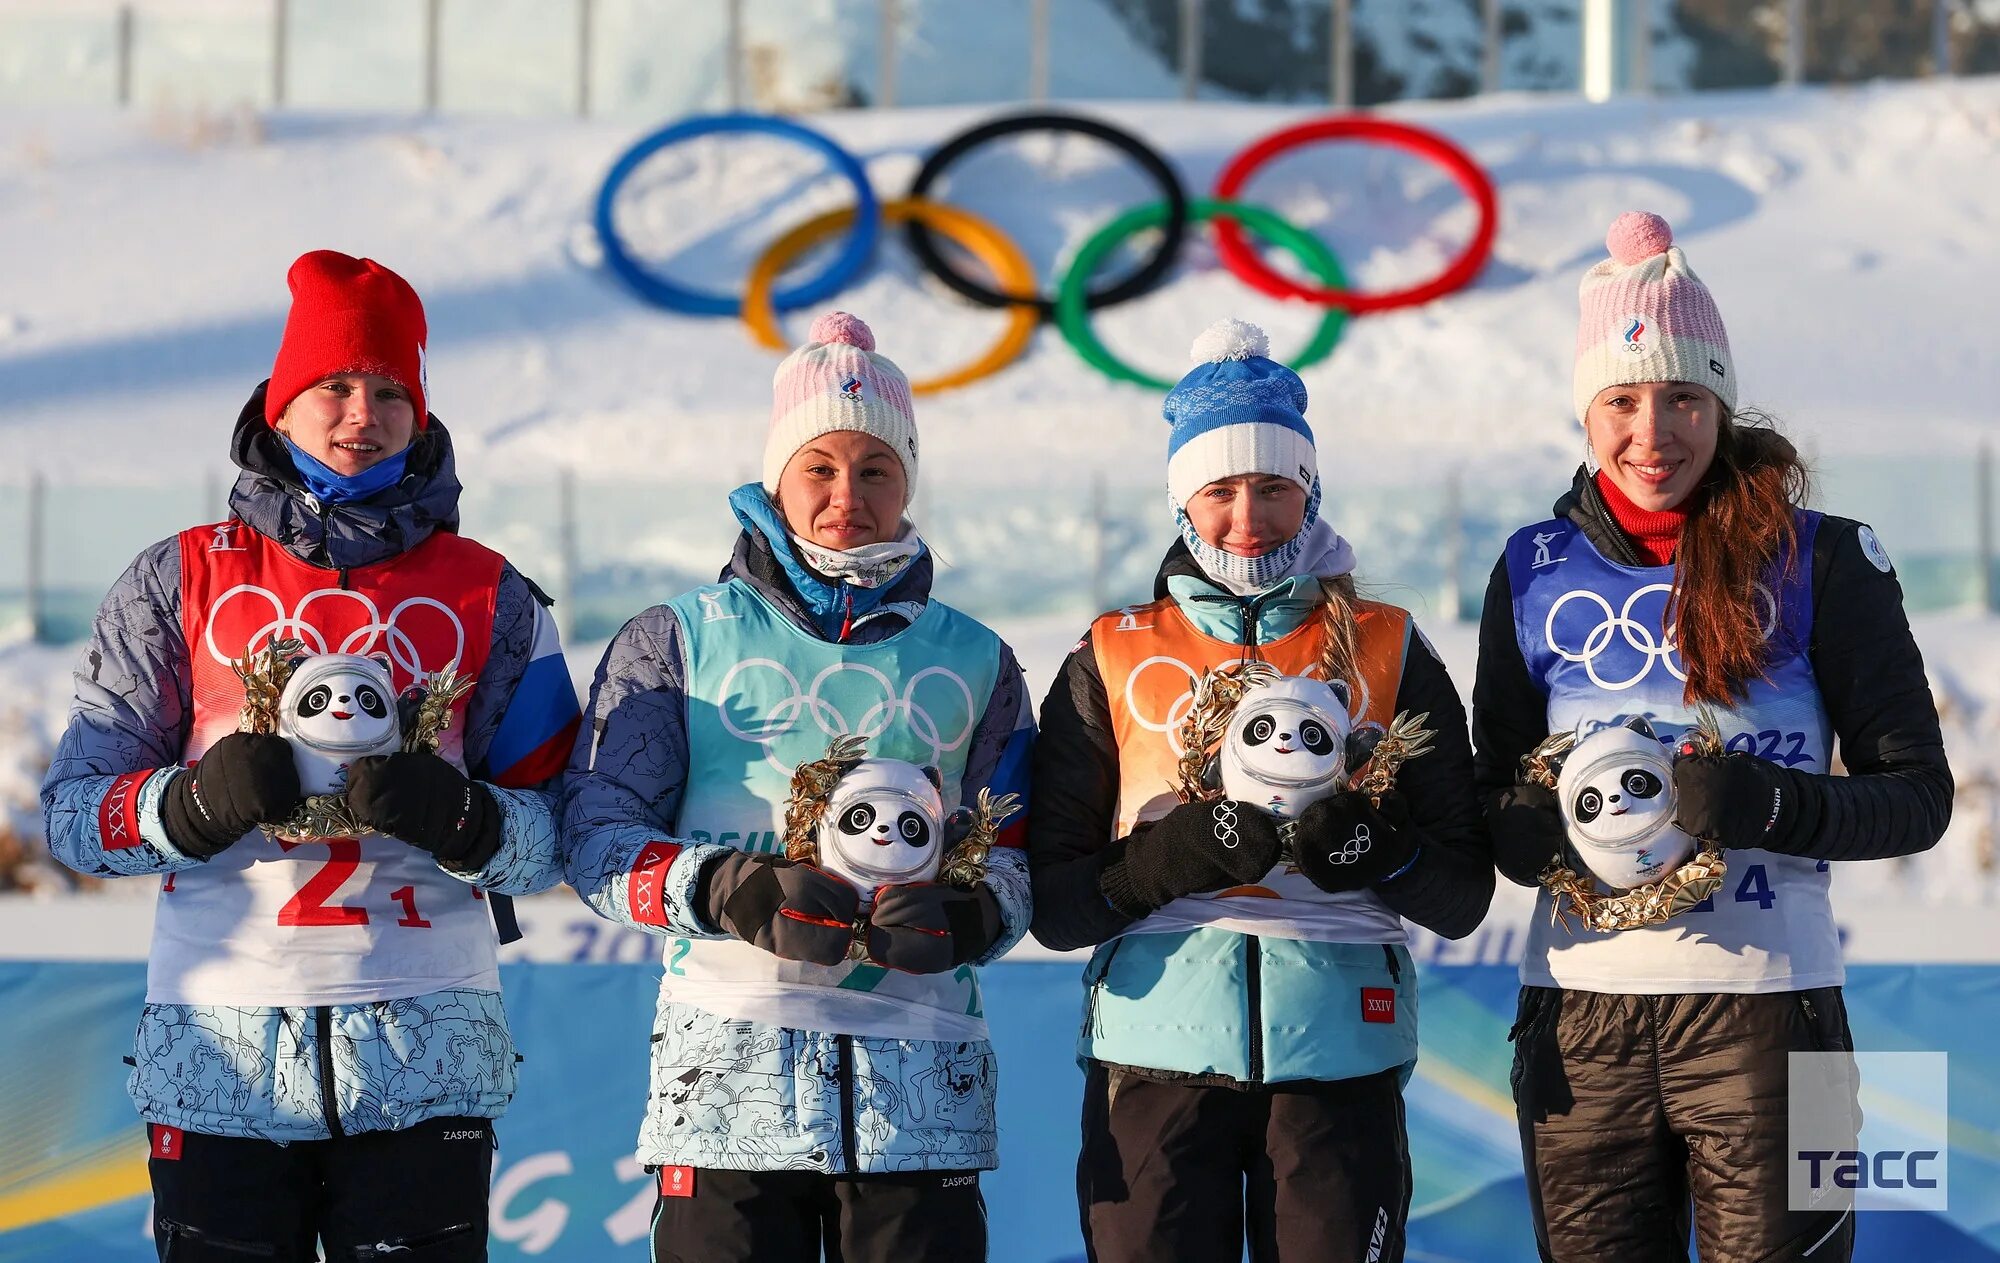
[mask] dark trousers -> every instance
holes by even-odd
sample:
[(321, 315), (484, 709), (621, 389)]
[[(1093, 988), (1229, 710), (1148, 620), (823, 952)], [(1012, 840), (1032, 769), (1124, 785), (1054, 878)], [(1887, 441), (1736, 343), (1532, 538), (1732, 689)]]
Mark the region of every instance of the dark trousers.
[(1395, 1263), (1402, 1259), (1411, 1183), (1399, 1073), (1394, 1069), (1357, 1079), (1240, 1086), (1200, 1086), (1147, 1079), (1118, 1068), (1090, 1062), (1086, 1074), (1078, 1189), (1084, 1236), (1091, 1263), (1214, 1263), (1242, 1258), (1246, 1240), (1253, 1263)]
[(368, 1132), (338, 1139), (288, 1143), (184, 1133), (149, 1125), (156, 1250), (162, 1263), (248, 1263), (253, 1260), (301, 1263), (318, 1258), (315, 1242), (324, 1242), (329, 1263), (382, 1259), (406, 1263), (472, 1263), (486, 1258), (488, 1196), (493, 1158), (492, 1124), (486, 1119), (441, 1117), (398, 1131)]
[(1852, 1049), (1840, 988), (1764, 994), (1620, 995), (1524, 986), (1515, 1029), (1514, 1089), (1539, 1250), (1544, 1263), (1687, 1263), (1691, 1220), (1702, 1263), (1847, 1263), (1853, 1252), (1853, 1214), (1787, 1210), (1787, 1053)]
[(742, 1171), (669, 1167), (664, 1170), (652, 1229), (653, 1263), (819, 1263), (964, 1263), (984, 1263), (987, 1247), (986, 1214), (976, 1171), (929, 1171), (846, 1177), (799, 1171)]

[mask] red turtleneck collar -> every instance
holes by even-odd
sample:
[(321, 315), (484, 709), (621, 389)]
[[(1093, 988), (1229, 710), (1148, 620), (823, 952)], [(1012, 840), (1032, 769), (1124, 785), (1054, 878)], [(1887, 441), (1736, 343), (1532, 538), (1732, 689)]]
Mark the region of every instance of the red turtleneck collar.
[(1633, 504), (1606, 472), (1600, 470), (1595, 476), (1595, 483), (1606, 506), (1619, 526), (1632, 541), (1641, 557), (1657, 567), (1671, 563), (1689, 514), (1684, 506), (1656, 512), (1643, 509)]

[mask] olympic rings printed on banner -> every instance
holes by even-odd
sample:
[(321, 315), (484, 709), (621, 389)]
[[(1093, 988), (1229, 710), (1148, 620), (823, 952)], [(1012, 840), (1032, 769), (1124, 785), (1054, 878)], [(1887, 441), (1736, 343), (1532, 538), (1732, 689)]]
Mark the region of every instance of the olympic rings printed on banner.
[[(882, 204), (881, 213), (886, 222), (922, 222), (972, 252), (1003, 287), (1019, 292), (1031, 291), (1035, 282), (1032, 265), (1015, 244), (990, 223), (964, 210), (938, 203), (903, 198)], [(844, 208), (807, 220), (772, 244), (753, 266), (743, 300), (743, 320), (761, 345), (779, 351), (789, 350), (770, 299), (771, 284), (786, 265), (817, 242), (850, 226), (857, 215), (854, 208)], [(1040, 320), (1032, 306), (1017, 305), (1008, 308), (1008, 322), (999, 339), (976, 359), (949, 372), (910, 382), (911, 393), (919, 395), (940, 392), (989, 376), (1017, 358), (1028, 345)]]
[(1216, 224), (1217, 252), (1226, 267), (1249, 286), (1274, 297), (1300, 299), (1340, 307), (1357, 314), (1422, 304), (1463, 287), (1480, 271), (1490, 253), (1498, 224), (1497, 196), (1489, 175), (1462, 149), (1437, 133), (1373, 116), (1338, 116), (1305, 123), (1279, 131), (1251, 145), (1229, 162), (1216, 182), (1214, 197), (1234, 200), (1255, 171), (1272, 159), (1291, 150), (1322, 141), (1350, 139), (1391, 146), (1425, 158), (1442, 167), (1460, 186), (1478, 209), (1479, 222), (1469, 243), (1441, 274), (1422, 284), (1380, 294), (1365, 294), (1339, 286), (1316, 287), (1295, 282), (1271, 269), (1249, 244), (1238, 226), (1223, 220)]
[[(1092, 137), (1126, 154), (1158, 185), (1171, 212), (1162, 225), (1164, 234), (1150, 257), (1128, 277), (1108, 289), (1088, 294), (1086, 305), (1093, 309), (1141, 297), (1162, 283), (1179, 254), (1188, 225), (1185, 188), (1164, 157), (1136, 135), (1102, 121), (1075, 115), (1039, 112), (1010, 116), (988, 121), (949, 140), (926, 159), (912, 183), (908, 197), (921, 199), (948, 167), (976, 147), (1024, 132), (1070, 132)], [(924, 225), (912, 222), (906, 230), (913, 251), (933, 275), (962, 296), (981, 305), (1000, 307), (1027, 302), (1046, 319), (1055, 315), (1055, 301), (1032, 293), (1005, 293), (964, 276), (940, 254)]]
[[(303, 595), (288, 615), (279, 595), (259, 585), (243, 582), (224, 591), (211, 603), (205, 620), (204, 647), (214, 661), (225, 666), (276, 638), (298, 639), (313, 654), (336, 653), (366, 655), (385, 650), (394, 666), (411, 682), (463, 660), (466, 635), (462, 621), (449, 606), (429, 596), (412, 596), (396, 604), (385, 619), (369, 595), (350, 589), (316, 589)], [(435, 608), (448, 621), (455, 639), (450, 656), (427, 663), (414, 637), (400, 625), (407, 611), (424, 607)], [(269, 604), (273, 617), (248, 634), (241, 646), (218, 646), (215, 633), (224, 609), (238, 597)], [(321, 599), (346, 600), (358, 603), (367, 621), (347, 632), (336, 644), (328, 641), (327, 631), (307, 618), (308, 609)]]
[(707, 116), (692, 116), (645, 137), (621, 155), (606, 176), (595, 206), (595, 228), (610, 270), (645, 299), (670, 310), (699, 315), (738, 316), (740, 299), (676, 283), (640, 265), (631, 255), (616, 227), (614, 208), (619, 189), (647, 158), (660, 150), (689, 139), (721, 133), (760, 133), (791, 140), (820, 151), (856, 189), (858, 226), (836, 257), (817, 276), (772, 296), (772, 306), (781, 311), (818, 304), (832, 298), (860, 275), (872, 256), (880, 228), (880, 216), (876, 198), (861, 162), (831, 138), (785, 118), (749, 113), (736, 113)]
[[(827, 301), (860, 276), (870, 260), (884, 219), (904, 222), (912, 251), (932, 276), (971, 301), (1015, 313), (1001, 340), (976, 362), (916, 385), (918, 393), (941, 391), (991, 374), (1020, 353), (1040, 317), (1054, 318), (1078, 354), (1105, 375), (1159, 389), (1170, 384), (1119, 364), (1090, 332), (1087, 312), (1145, 294), (1162, 282), (1177, 260), (1190, 224), (1209, 220), (1223, 265), (1252, 288), (1275, 297), (1304, 300), (1332, 309), (1297, 362), (1301, 368), (1323, 358), (1337, 344), (1345, 316), (1426, 303), (1471, 283), (1490, 255), (1497, 228), (1497, 197), (1490, 178), (1462, 148), (1432, 131), (1371, 116), (1341, 115), (1292, 126), (1255, 141), (1225, 165), (1210, 199), (1190, 201), (1168, 160), (1133, 134), (1098, 120), (1067, 114), (1029, 113), (991, 120), (947, 140), (925, 159), (906, 198), (882, 206), (860, 161), (831, 139), (787, 119), (755, 114), (693, 115), (644, 138), (617, 159), (599, 192), (594, 219), (608, 268), (644, 299), (680, 313), (743, 316), (760, 343), (784, 349), (774, 314)], [(857, 190), (854, 207), (807, 221), (766, 250), (751, 278), (755, 304), (675, 282), (638, 263), (619, 235), (613, 210), (619, 190), (645, 160), (661, 149), (694, 136), (754, 131), (789, 139), (821, 151)], [(1479, 213), (1472, 239), (1441, 273), (1420, 284), (1382, 293), (1354, 291), (1319, 238), (1237, 198), (1243, 186), (1262, 165), (1291, 149), (1326, 140), (1352, 140), (1394, 147), (1437, 164), (1463, 189)], [(924, 197), (950, 165), (981, 144), (1030, 131), (1074, 132), (1109, 144), (1136, 162), (1163, 191), (1162, 205), (1127, 211), (1093, 234), (1065, 273), (1054, 299), (1040, 295), (1029, 271), (1016, 272), (1001, 261), (1022, 252), (1002, 232), (979, 218)], [(1085, 288), (1098, 265), (1117, 243), (1148, 227), (1159, 227), (1161, 240), (1133, 274), (1098, 292)], [(795, 287), (768, 292), (784, 262), (844, 228), (850, 229), (838, 253), (823, 269)], [(1304, 258), (1319, 284), (1292, 280), (1266, 264), (1244, 235), (1246, 227)], [(991, 283), (966, 274), (937, 248), (935, 232), (966, 246), (993, 273)], [(1074, 285), (1083, 314), (1063, 315), (1064, 291)]]
[[(1082, 358), (1106, 376), (1161, 390), (1171, 389), (1175, 382), (1133, 369), (1110, 352), (1092, 330), (1084, 288), (1099, 262), (1130, 235), (1163, 224), (1172, 211), (1168, 203), (1156, 203), (1126, 212), (1089, 238), (1076, 254), (1057, 291), (1056, 320), (1063, 336)], [(1247, 204), (1211, 199), (1194, 199), (1188, 203), (1185, 218), (1190, 222), (1205, 222), (1227, 216), (1295, 254), (1313, 273), (1330, 285), (1346, 285), (1346, 279), (1336, 256), (1318, 237), (1293, 225), (1267, 209)], [(1342, 309), (1330, 308), (1307, 346), (1287, 363), (1297, 371), (1327, 358), (1338, 344), (1348, 317)]]
[[(812, 721), (826, 738), (849, 735), (873, 739), (902, 717), (912, 737), (930, 750), (929, 765), (941, 766), (944, 755), (962, 748), (973, 734), (979, 709), (965, 680), (947, 668), (935, 665), (918, 671), (905, 682), (899, 698), (895, 684), (885, 673), (859, 662), (838, 661), (822, 669), (806, 687), (786, 665), (766, 656), (736, 662), (722, 679), (717, 713), (726, 731), (738, 739), (761, 747), (769, 765), (789, 776), (794, 768), (776, 757), (773, 744), (790, 733), (802, 716)], [(732, 702), (742, 695), (732, 689), (739, 677), (756, 668), (776, 672), (790, 688), (789, 694), (761, 710), (749, 727), (740, 726), (732, 716)], [(916, 701), (918, 687), (935, 675), (954, 687), (963, 702), (963, 721), (954, 735), (947, 739), (936, 716)], [(856, 672), (874, 680), (882, 695), (857, 717), (846, 715), (838, 704), (822, 695), (829, 681), (843, 672)]]

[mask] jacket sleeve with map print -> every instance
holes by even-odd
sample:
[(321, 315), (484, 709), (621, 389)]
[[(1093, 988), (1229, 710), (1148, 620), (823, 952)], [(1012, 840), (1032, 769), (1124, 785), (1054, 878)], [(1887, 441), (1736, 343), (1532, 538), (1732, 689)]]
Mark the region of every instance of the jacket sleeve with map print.
[[(78, 873), (101, 877), (171, 872), (204, 862), (180, 852), (167, 837), (160, 813), (166, 789), (184, 770), (179, 762), (192, 722), (191, 658), (180, 620), (180, 546), (171, 537), (143, 551), (114, 584), (96, 614), (89, 643), (74, 673), (75, 703), (41, 790), (48, 845), (55, 858)], [(532, 893), (561, 880), (554, 834), (554, 801), (548, 787), (572, 738), (578, 712), (552, 621), (528, 582), (508, 565), (499, 579), (493, 649), (469, 703), (465, 752), (472, 775), (486, 783), (503, 813), (502, 847), (483, 869), (467, 872), (440, 866), (454, 877), (499, 893)]]
[[(673, 834), (690, 769), (686, 713), (686, 632), (674, 610), (662, 604), (630, 620), (608, 646), (592, 683), (587, 720), (578, 737), (560, 797), (566, 879), (599, 916), (662, 936), (727, 938), (694, 910), (694, 894), (705, 865), (734, 848)], [(1029, 751), (1035, 735), (1020, 668), (1005, 645), (997, 683), (974, 731), (962, 786), (968, 802), (984, 787), (1027, 796)], [(975, 965), (998, 958), (1027, 931), (1031, 905), (1023, 844), (1025, 813), (1003, 829), (990, 858), (986, 881), (1001, 907), (1006, 932)]]

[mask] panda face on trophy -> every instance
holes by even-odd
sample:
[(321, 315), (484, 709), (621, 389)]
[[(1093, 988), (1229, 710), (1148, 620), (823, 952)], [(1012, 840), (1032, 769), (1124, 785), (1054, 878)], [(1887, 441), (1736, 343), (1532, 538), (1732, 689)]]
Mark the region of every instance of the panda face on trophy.
[(866, 901), (879, 886), (933, 881), (938, 873), (943, 849), (944, 813), (935, 770), (898, 760), (869, 758), (860, 762), (842, 777), (818, 826), (819, 866), (857, 885)]
[(1346, 768), (1346, 750), (1351, 729), (1347, 688), (1343, 682), (1329, 683), (1308, 677), (1280, 677), (1245, 691), (1228, 726), (1219, 754), (1223, 790), (1230, 798), (1252, 803), (1282, 819), (1296, 818), (1308, 806), (1338, 789)]
[(1565, 760), (1558, 782), (1558, 796), (1571, 846), (1590, 873), (1614, 889), (1623, 890), (1657, 880), (1680, 866), (1694, 852), (1695, 841), (1673, 824), (1672, 759), (1643, 718), (1601, 727), (1580, 738)]
[(400, 723), (387, 660), (348, 654), (325, 654), (302, 659), (294, 668), (279, 700), (278, 731), (291, 745), (303, 788), (307, 794), (337, 793), (345, 788), (347, 767), (359, 757), (395, 752), (401, 745)]

